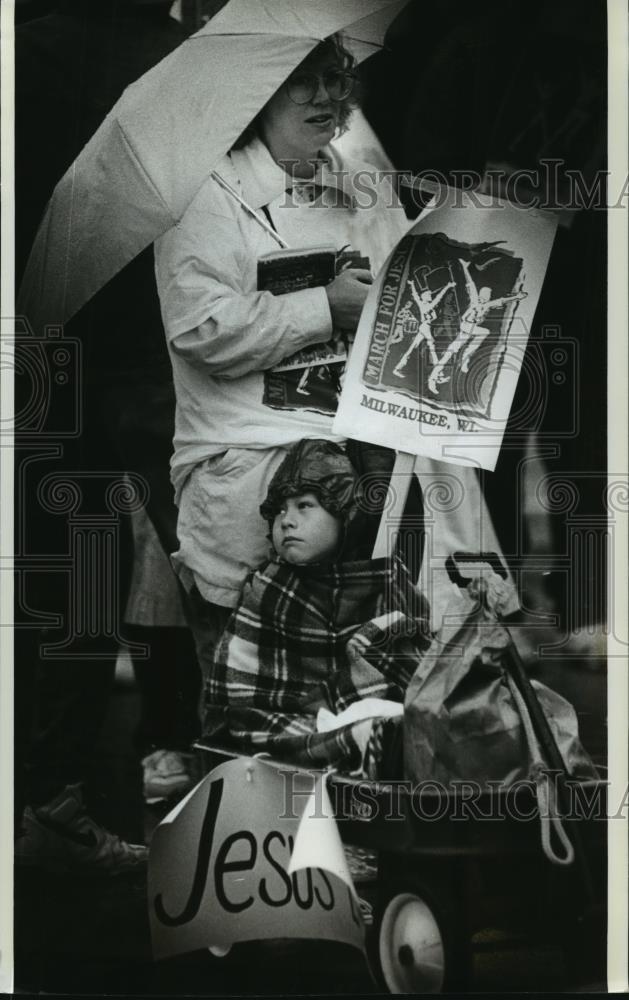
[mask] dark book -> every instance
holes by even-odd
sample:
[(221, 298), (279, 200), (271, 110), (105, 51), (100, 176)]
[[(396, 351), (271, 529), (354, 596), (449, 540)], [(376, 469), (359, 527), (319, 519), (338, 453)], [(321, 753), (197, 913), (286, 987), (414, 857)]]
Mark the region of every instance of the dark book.
[(259, 258), (257, 268), (257, 286), (259, 290), (267, 290), (276, 295), (307, 288), (323, 286), (329, 283), (343, 270), (348, 267), (370, 269), (369, 258), (362, 256), (359, 251), (343, 249), (337, 252), (333, 246), (323, 246), (300, 250), (284, 250), (274, 251)]
[[(347, 267), (370, 268), (369, 259), (361, 255), (359, 251), (343, 249), (337, 252), (333, 246), (321, 246), (299, 250), (290, 249), (274, 251), (259, 258), (257, 269), (257, 289), (279, 295), (308, 288), (319, 287), (330, 283), (334, 277)], [(329, 341), (305, 348), (286, 358), (273, 368), (273, 372), (287, 372), (305, 368), (344, 364), (347, 358), (347, 348), (341, 335), (334, 335)]]
[(365, 256), (361, 255), (360, 251), (348, 250), (343, 249), (336, 254), (336, 275), (348, 267), (370, 270), (371, 267), (369, 258)]
[(304, 289), (326, 285), (332, 281), (336, 273), (336, 262), (337, 254), (335, 248), (327, 246), (300, 250), (287, 250), (275, 251), (258, 259), (257, 276), (258, 290), (266, 290), (276, 295)]

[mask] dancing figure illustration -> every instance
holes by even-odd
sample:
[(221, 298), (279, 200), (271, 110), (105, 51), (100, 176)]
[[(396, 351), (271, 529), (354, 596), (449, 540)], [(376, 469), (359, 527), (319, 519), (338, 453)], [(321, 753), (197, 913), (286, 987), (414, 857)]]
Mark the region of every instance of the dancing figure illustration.
[(452, 281), (442, 287), (434, 297), (430, 290), (425, 290), (418, 294), (414, 281), (409, 279), (407, 283), (410, 288), (413, 299), (420, 313), (419, 328), (409, 347), (393, 370), (394, 375), (401, 378), (405, 377), (404, 370), (410, 357), (424, 340), (427, 344), (433, 366), (439, 365), (432, 334), (432, 323), (437, 319), (436, 308), (447, 292), (455, 287), (455, 283)]
[(305, 396), (311, 396), (311, 379), (315, 378), (315, 381), (332, 383), (338, 399), (342, 385), (342, 377), (335, 370), (339, 365), (322, 364), (305, 366), (295, 390), (297, 394)]
[(449, 381), (449, 376), (444, 376), (443, 372), (450, 359), (464, 347), (461, 362), (461, 372), (468, 372), (470, 360), (490, 332), (488, 328), (480, 325), (489, 311), (501, 307), (510, 301), (520, 300), (526, 297), (527, 292), (519, 292), (494, 299), (491, 298), (491, 288), (484, 286), (477, 288), (469, 272), (469, 261), (458, 258), (464, 272), (469, 301), (469, 305), (462, 315), (458, 334), (449, 346), (433, 369), (428, 380), (429, 390), (434, 394), (438, 393), (438, 384)]

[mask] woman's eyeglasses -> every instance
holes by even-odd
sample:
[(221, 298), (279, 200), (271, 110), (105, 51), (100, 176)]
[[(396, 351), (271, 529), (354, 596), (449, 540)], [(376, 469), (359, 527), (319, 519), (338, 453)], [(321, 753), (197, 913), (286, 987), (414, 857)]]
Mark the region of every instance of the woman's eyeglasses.
[(290, 99), (296, 104), (305, 104), (311, 101), (318, 91), (320, 82), (322, 82), (330, 100), (337, 102), (345, 99), (351, 94), (356, 82), (355, 76), (347, 71), (339, 70), (330, 70), (320, 75), (310, 72), (300, 72), (292, 74), (286, 81), (287, 92)]

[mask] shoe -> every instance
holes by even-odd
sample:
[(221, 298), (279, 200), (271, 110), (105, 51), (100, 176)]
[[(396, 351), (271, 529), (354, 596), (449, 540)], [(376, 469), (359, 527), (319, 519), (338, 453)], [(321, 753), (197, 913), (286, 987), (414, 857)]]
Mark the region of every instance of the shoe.
[(193, 782), (184, 755), (176, 751), (162, 749), (153, 752), (142, 760), (144, 772), (144, 799), (149, 804), (181, 794), (191, 788)]
[(16, 840), (15, 851), (16, 864), (40, 867), (51, 872), (64, 872), (80, 870), (101, 873), (110, 876), (143, 870), (147, 863), (148, 851), (145, 845), (130, 844), (110, 832), (93, 820), (86, 812), (80, 784), (66, 787), (57, 797), (38, 809), (26, 808), (22, 820), (22, 835)]

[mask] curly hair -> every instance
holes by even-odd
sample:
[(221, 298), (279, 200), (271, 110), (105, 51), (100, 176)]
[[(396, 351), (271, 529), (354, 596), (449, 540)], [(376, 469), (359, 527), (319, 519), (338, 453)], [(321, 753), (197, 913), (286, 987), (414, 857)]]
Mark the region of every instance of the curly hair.
[[(356, 60), (350, 51), (344, 46), (342, 33), (338, 32), (329, 36), (318, 44), (293, 71), (294, 73), (307, 69), (325, 57), (332, 57), (340, 69), (347, 72), (354, 72), (356, 65)], [(338, 127), (338, 136), (347, 131), (352, 111), (359, 103), (360, 97), (359, 79), (348, 97), (336, 103), (339, 110)], [(231, 149), (236, 150), (243, 148), (260, 135), (259, 126), (268, 105), (265, 105), (232, 145)]]

